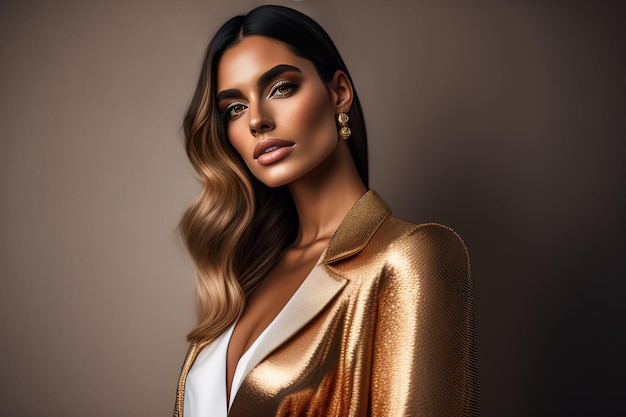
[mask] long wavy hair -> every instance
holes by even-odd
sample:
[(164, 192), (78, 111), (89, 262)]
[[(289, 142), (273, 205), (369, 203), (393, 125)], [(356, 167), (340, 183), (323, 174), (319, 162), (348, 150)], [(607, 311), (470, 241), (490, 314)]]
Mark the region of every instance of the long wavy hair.
[[(216, 337), (228, 328), (242, 314), (246, 298), (275, 264), (282, 253), (295, 239), (299, 224), (296, 209), (287, 186), (269, 188), (254, 177), (228, 139), (225, 124), (219, 114), (216, 103), (217, 69), (224, 51), (248, 36), (259, 35), (281, 41), (295, 54), (311, 61), (323, 81), (330, 82), (338, 69), (344, 71), (352, 82), (348, 71), (332, 40), (319, 24), (304, 14), (289, 8), (278, 6), (261, 6), (244, 15), (232, 18), (219, 29), (208, 46), (195, 92), (184, 119), (185, 142), (187, 155), (202, 181), (203, 189), (187, 209), (180, 223), (180, 230), (188, 250), (197, 267), (197, 324), (187, 336), (190, 341)], [(368, 184), (366, 132), (362, 110), (355, 90), (349, 114), (352, 136), (349, 142), (349, 148), (364, 184)]]

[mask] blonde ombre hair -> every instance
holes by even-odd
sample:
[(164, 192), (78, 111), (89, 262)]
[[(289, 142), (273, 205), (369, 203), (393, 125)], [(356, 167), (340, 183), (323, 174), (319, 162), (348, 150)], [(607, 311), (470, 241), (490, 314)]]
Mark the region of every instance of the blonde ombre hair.
[[(329, 82), (337, 70), (343, 70), (351, 81), (346, 67), (331, 39), (319, 24), (300, 12), (282, 6), (260, 6), (246, 15), (232, 18), (220, 28), (209, 44), (195, 92), (186, 114), (183, 125), (186, 141), (186, 152), (203, 185), (202, 191), (189, 206), (180, 222), (180, 231), (197, 268), (197, 324), (188, 335), (188, 340), (212, 339), (226, 330), (242, 314), (247, 297), (276, 263), (282, 253), (295, 239), (299, 224), (296, 210), (287, 186), (269, 188), (254, 177), (228, 140), (225, 124), (220, 116), (215, 100), (217, 67), (223, 52), (247, 36), (260, 35), (278, 40), (286, 44), (295, 54), (311, 61), (323, 81)], [(349, 147), (360, 175), (367, 187), (368, 180), (366, 134), (360, 103), (355, 90), (353, 103), (349, 112), (352, 134)]]

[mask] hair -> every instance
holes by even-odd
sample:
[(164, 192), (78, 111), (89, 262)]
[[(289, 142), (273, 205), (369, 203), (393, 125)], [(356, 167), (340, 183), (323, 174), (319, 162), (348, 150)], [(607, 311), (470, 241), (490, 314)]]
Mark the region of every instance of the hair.
[[(286, 247), (295, 240), (299, 223), (292, 197), (286, 186), (271, 188), (262, 183), (252, 175), (238, 153), (229, 142), (224, 121), (219, 116), (216, 100), (217, 69), (224, 51), (238, 43), (247, 36), (258, 35), (281, 41), (295, 54), (312, 62), (321, 79), (328, 84), (336, 72), (341, 69), (352, 83), (348, 70), (329, 36), (317, 22), (296, 10), (280, 6), (261, 6), (244, 15), (232, 18), (219, 29), (208, 46), (197, 86), (183, 122), (186, 152), (203, 185), (203, 189), (189, 206), (180, 222), (180, 230), (188, 250), (197, 267), (197, 324), (186, 337), (191, 341), (217, 337), (237, 320), (243, 311), (246, 298), (275, 264)], [(368, 177), (366, 129), (358, 96), (354, 90), (352, 106), (348, 113), (351, 123), (352, 137), (348, 144), (360, 177), (367, 187)]]

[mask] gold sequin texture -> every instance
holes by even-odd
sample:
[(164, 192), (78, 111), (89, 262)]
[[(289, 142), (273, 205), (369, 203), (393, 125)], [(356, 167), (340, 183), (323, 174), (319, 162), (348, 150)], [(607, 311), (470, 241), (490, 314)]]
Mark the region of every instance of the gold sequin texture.
[[(257, 416), (347, 417), (352, 416), (477, 416), (479, 400), (474, 301), (467, 250), (458, 235), (448, 227), (433, 223), (414, 225), (391, 217), (389, 209), (375, 191), (368, 191), (352, 208), (329, 243), (322, 262), (329, 290), (325, 291), (320, 307), (302, 328), (275, 349), (248, 374), (236, 395), (229, 413), (230, 417)], [(174, 416), (182, 417), (186, 376), (199, 352), (210, 340), (191, 344), (183, 366), (178, 386)], [(319, 294), (310, 293), (312, 298), (320, 298)]]

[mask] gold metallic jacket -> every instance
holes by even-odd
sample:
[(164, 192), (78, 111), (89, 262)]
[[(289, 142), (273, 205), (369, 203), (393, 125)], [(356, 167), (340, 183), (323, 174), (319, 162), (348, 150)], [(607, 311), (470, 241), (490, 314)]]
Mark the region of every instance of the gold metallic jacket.
[[(255, 416), (338, 416), (477, 416), (479, 395), (475, 341), (475, 317), (469, 262), (465, 246), (457, 234), (447, 227), (436, 224), (412, 225), (389, 216), (390, 210), (374, 191), (368, 191), (351, 209), (330, 241), (321, 261), (313, 270), (299, 291), (304, 295), (295, 314), (279, 326), (283, 334), (274, 340), (264, 359), (247, 375), (235, 397), (228, 415), (232, 417)], [(193, 342), (184, 363), (178, 386), (175, 416), (182, 417), (186, 376), (200, 350), (211, 341)]]

